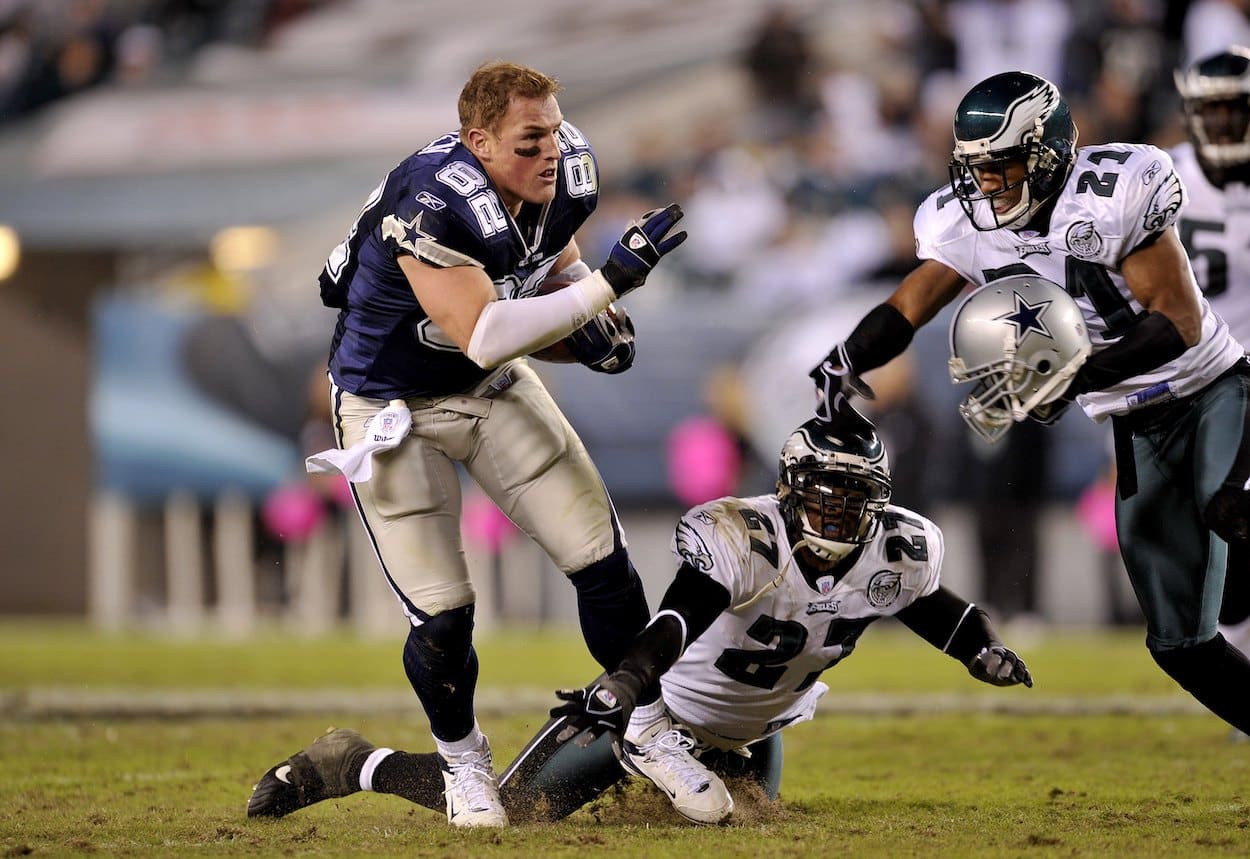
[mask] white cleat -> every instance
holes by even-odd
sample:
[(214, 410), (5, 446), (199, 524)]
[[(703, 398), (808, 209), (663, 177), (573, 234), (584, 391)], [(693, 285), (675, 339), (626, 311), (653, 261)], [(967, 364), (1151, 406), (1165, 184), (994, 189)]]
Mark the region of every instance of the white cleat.
[(711, 824), (720, 823), (733, 812), (734, 802), (723, 781), (690, 753), (696, 743), (689, 735), (674, 727), (666, 714), (649, 726), (637, 737), (622, 739), (621, 762), (626, 771), (649, 779), (669, 797), (675, 809), (686, 818), (697, 823)]
[(484, 736), (482, 745), (477, 749), (450, 759), (443, 758), (443, 773), (448, 821), (454, 826), (467, 827), (506, 827), (509, 821), (500, 797), (498, 779), (493, 770), (491, 752)]

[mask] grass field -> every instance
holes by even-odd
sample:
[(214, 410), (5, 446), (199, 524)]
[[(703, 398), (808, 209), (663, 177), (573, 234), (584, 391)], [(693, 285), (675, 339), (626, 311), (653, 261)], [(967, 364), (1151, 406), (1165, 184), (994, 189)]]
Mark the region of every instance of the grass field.
[[(732, 857), (869, 856), (1178, 857), (1250, 855), (1250, 744), (1231, 744), (1226, 726), (1194, 705), (1150, 662), (1139, 633), (1058, 632), (1015, 643), (1035, 674), (1036, 688), (994, 689), (972, 681), (955, 663), (893, 625), (869, 630), (853, 657), (824, 676), (832, 688), (816, 720), (786, 732), (786, 767), (779, 806), (763, 806), (741, 790), (734, 824), (715, 828), (688, 827), (647, 785), (634, 785), (557, 824), (517, 826), (501, 832), (452, 831), (440, 815), (389, 796), (357, 795), (321, 804), (278, 821), (248, 821), (242, 811), (252, 783), (268, 766), (302, 747), (330, 724), (351, 725), (379, 744), (426, 751), (433, 745), (401, 672), (398, 640), (369, 642), (347, 637), (307, 640), (272, 634), (245, 645), (137, 636), (101, 637), (74, 627), (0, 623), (0, 852), (5, 856), (579, 856)], [(576, 634), (517, 632), (482, 637), (481, 717), (501, 768), (544, 719), (552, 688), (584, 682), (596, 673)]]

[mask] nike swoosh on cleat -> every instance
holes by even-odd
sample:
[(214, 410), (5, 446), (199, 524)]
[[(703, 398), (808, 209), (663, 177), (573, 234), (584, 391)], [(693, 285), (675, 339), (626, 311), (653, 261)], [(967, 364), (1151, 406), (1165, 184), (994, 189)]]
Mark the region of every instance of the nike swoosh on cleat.
[(291, 765), (284, 765), (277, 769), (274, 773), (275, 778), (287, 784), (291, 784), (289, 777), (291, 770)]

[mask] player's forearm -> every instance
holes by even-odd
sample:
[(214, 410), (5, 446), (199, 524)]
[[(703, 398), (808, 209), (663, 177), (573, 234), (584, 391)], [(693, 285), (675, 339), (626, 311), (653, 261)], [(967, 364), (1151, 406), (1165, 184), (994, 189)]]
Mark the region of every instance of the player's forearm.
[(642, 689), (654, 682), (676, 663), (689, 644), (705, 632), (722, 612), (729, 607), (730, 594), (724, 587), (710, 577), (683, 564), (665, 594), (660, 609), (646, 628), (639, 634), (622, 659), (617, 670), (636, 678)]
[(560, 339), (583, 325), (608, 306), (614, 298), (614, 292), (598, 272), (591, 273), (583, 263), (575, 262), (570, 268), (580, 266), (586, 274), (568, 287), (543, 295), (517, 299), (491, 301), (483, 308), (474, 327), (466, 353), (468, 357), (481, 367), (489, 368), (516, 357), (531, 353)]
[(1188, 347), (1170, 318), (1162, 313), (1153, 312), (1148, 314), (1118, 341), (1090, 357), (1077, 372), (1066, 394), (1070, 396), (1106, 389), (1125, 380), (1150, 371), (1180, 356)]
[(897, 618), (914, 632), (936, 648), (965, 664), (983, 649), (999, 643), (988, 616), (973, 604), (943, 587), (939, 587), (934, 593), (920, 599), (898, 613)]

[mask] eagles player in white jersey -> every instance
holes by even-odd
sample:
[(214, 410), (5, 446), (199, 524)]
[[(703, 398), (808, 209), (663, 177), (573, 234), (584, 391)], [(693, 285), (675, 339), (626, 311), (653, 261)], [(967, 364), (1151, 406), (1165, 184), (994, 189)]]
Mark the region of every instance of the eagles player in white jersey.
[[(1176, 171), (1188, 190), (1188, 199), (1177, 225), (1199, 284), (1212, 307), (1227, 321), (1231, 332), (1244, 347), (1250, 344), (1250, 47), (1232, 46), (1223, 51), (1201, 59), (1175, 75), (1177, 88), (1182, 98), (1189, 140), (1170, 150)], [(1250, 575), (1250, 543), (1235, 540), (1229, 544), (1229, 560), (1220, 619), (1220, 633), (1244, 653), (1250, 654)]]
[[(1162, 669), (1212, 711), (1243, 731), (1250, 727), (1250, 662), (1217, 632), (1228, 542), (1250, 538), (1250, 434), (1247, 410), (1250, 378), (1244, 350), (1201, 295), (1175, 225), (1187, 195), (1167, 153), (1152, 146), (1117, 143), (1076, 148), (1077, 132), (1067, 105), (1054, 84), (1022, 71), (990, 76), (967, 92), (956, 110), (950, 185), (933, 193), (920, 207), (914, 221), (919, 265), (813, 371), (822, 411), (836, 392), (872, 394), (859, 377), (905, 350), (916, 330), (967, 288), (1018, 275), (1059, 283), (1076, 301), (1088, 330), (1093, 352), (1053, 398), (1026, 413), (983, 408), (964, 412), (972, 427), (990, 438), (1002, 429), (1001, 414), (1052, 422), (1075, 399), (1094, 420), (1112, 419), (1118, 469), (1116, 517), (1121, 553), (1147, 622), (1147, 648)], [(1002, 318), (1015, 328), (1015, 343), (999, 339), (991, 345), (1003, 357), (1039, 327), (1044, 304), (1020, 296)]]
[[(678, 522), (672, 547), (679, 567), (656, 615), (629, 647), (618, 669), (582, 689), (558, 692), (565, 702), (502, 775), (502, 796), (511, 819), (560, 819), (628, 775), (651, 778), (687, 819), (715, 824), (729, 817), (735, 805), (720, 775), (751, 777), (774, 800), (781, 784), (781, 729), (811, 719), (828, 687), (818, 678), (853, 652), (864, 629), (884, 617), (895, 617), (935, 647), (956, 659), (977, 679), (996, 686), (1033, 685), (1025, 662), (999, 641), (985, 613), (940, 584), (943, 534), (931, 520), (891, 503), (891, 475), (886, 451), (871, 424), (841, 397), (832, 422), (814, 419), (799, 427), (783, 445), (777, 493), (747, 498), (726, 497), (691, 509)], [(289, 760), (300, 762), (309, 789), (288, 788), (280, 805), (284, 814), (322, 799), (363, 789), (396, 794), (430, 808), (440, 808), (437, 756), (373, 748), (350, 730), (330, 732)], [(648, 705), (644, 693), (659, 682), (663, 698)]]

